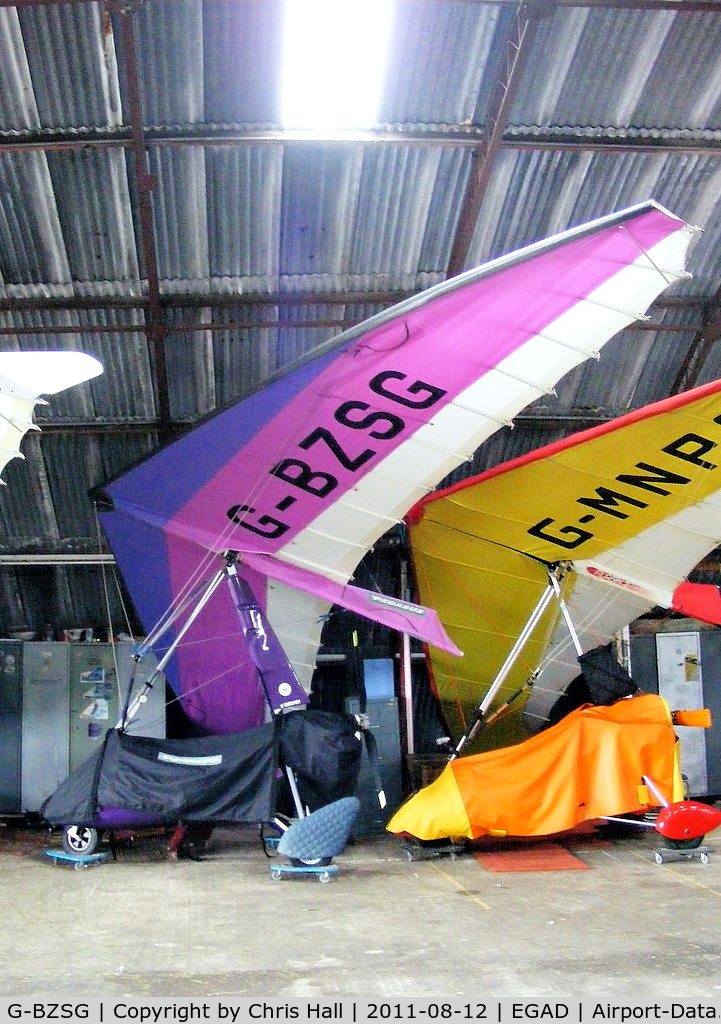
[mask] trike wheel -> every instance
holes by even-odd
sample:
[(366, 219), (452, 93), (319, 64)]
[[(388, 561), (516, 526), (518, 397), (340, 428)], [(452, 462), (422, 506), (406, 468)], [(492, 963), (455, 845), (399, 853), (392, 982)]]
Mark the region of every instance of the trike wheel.
[(682, 839), (673, 839), (668, 837), (664, 837), (664, 843), (667, 848), (675, 850), (689, 850), (698, 848), (703, 843), (704, 835)]
[(99, 839), (97, 830), (88, 826), (74, 825), (65, 827), (62, 838), (62, 846), (66, 853), (77, 856), (84, 856), (92, 854), (97, 848)]

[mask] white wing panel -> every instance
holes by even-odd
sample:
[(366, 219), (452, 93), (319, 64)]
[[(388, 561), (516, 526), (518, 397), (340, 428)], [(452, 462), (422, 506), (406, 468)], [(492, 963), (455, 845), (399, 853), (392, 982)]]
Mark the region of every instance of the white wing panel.
[(43, 394), (53, 394), (85, 381), (102, 373), (103, 367), (96, 359), (84, 353), (69, 351), (56, 352), (42, 351), (38, 352), (0, 352), (0, 473), (11, 458), (21, 457), (20, 446), (23, 437), (28, 430), (38, 429), (33, 422), (33, 412), (36, 404), (47, 404), (39, 396)]
[[(480, 445), (541, 394), (552, 389), (563, 376), (588, 357), (597, 353), (613, 335), (643, 314), (646, 308), (673, 279), (681, 275), (692, 229), (683, 229), (638, 258), (637, 263), (625, 267), (525, 342), (494, 367), (482, 368), (483, 337), (478, 345), (479, 378), (373, 469), (352, 492), (324, 511), (306, 530), (300, 532), (278, 556), (296, 564), (312, 567), (338, 579), (348, 579), (362, 557), (393, 522), (400, 521), (417, 500), (431, 490), (463, 462), (471, 458)], [(518, 334), (525, 333), (522, 319), (523, 299), (519, 296)]]
[[(574, 562), (574, 582), (568, 601), (570, 615), (584, 651), (609, 642), (624, 627), (656, 606), (670, 607), (675, 590), (705, 555), (721, 543), (721, 491), (698, 505), (686, 509), (603, 554), (599, 559)], [(524, 712), (525, 719), (541, 721), (568, 684), (580, 671), (575, 650), (565, 623), (561, 622), (544, 657), (544, 667)], [(589, 573), (589, 569), (602, 572), (601, 576)]]
[(328, 604), (310, 594), (303, 592), (279, 582), (268, 580), (266, 614), (303, 688), (309, 693), (324, 621), (329, 609)]

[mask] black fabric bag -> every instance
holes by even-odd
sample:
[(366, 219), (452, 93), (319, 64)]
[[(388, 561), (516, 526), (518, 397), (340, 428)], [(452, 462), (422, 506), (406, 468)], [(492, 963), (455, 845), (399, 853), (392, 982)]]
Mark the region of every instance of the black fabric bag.
[(578, 660), (593, 704), (600, 705), (609, 705), (640, 691), (626, 670), (618, 661), (610, 644), (590, 650), (579, 656)]
[(183, 739), (160, 739), (128, 735), (116, 730), (109, 731), (101, 749), (70, 775), (47, 800), (40, 811), (51, 825), (80, 824), (94, 825), (107, 816), (108, 810), (121, 810), (138, 816), (138, 823), (190, 821), (208, 821), (236, 823), (270, 821), (274, 816), (278, 761), (278, 745), (275, 723), (239, 734)]
[(588, 703), (596, 705), (610, 705), (621, 699), (638, 693), (639, 689), (626, 670), (617, 660), (610, 643), (589, 650), (578, 656), (578, 661), (583, 673), (572, 680), (549, 711), (547, 727), (555, 724), (576, 708)]
[(345, 797), (355, 796), (361, 763), (362, 743), (361, 730), (354, 715), (313, 710), (286, 714), (279, 722), (280, 754), (282, 762), (294, 771), (301, 800), (312, 810)]

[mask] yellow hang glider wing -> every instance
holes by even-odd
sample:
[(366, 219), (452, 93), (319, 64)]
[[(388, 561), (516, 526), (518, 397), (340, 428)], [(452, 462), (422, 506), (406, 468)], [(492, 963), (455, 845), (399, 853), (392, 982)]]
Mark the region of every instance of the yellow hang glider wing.
[[(457, 660), (434, 650), (430, 655), (432, 678), (454, 741), (465, 732), (487, 689), (503, 676), (490, 704), (482, 709), (485, 723), (511, 699), (510, 709), (492, 728), (479, 731), (474, 749), (493, 748), (520, 741), (548, 721), (548, 712), (572, 679), (579, 674), (578, 654), (608, 642), (621, 628), (657, 605), (707, 621), (721, 624), (721, 597), (716, 587), (689, 584), (685, 578), (721, 538), (721, 381), (716, 381), (546, 447), (420, 501), (407, 519), (419, 600), (436, 608), (448, 633), (465, 655)], [(506, 672), (507, 657), (535, 611), (536, 618), (512, 665)], [(549, 587), (555, 598), (539, 609), (539, 601)]]

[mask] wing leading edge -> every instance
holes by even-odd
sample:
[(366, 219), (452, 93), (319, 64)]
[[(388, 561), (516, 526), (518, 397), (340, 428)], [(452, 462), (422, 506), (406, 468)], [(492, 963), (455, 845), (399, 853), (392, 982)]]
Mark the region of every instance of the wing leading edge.
[[(240, 564), (304, 684), (309, 683), (324, 615), (333, 603), (354, 608), (410, 632), (435, 645), (455, 649), (437, 630), (430, 612), (386, 607), (348, 586), (357, 564), (379, 538), (498, 428), (639, 315), (662, 290), (684, 273), (685, 254), (694, 231), (654, 203), (646, 203), (546, 240), (433, 288), (346, 332), (308, 359), (135, 467), (104, 488), (113, 508), (102, 521), (141, 617), (150, 624), (158, 607), (176, 600), (189, 581), (226, 550), (238, 551)], [(201, 675), (220, 674), (217, 651), (206, 636), (189, 685), (197, 694)], [(205, 706), (204, 722), (225, 731), (238, 725), (228, 710), (237, 696), (236, 668), (227, 668), (227, 701), (222, 723)], [(227, 632), (232, 622), (215, 613), (210, 633)]]

